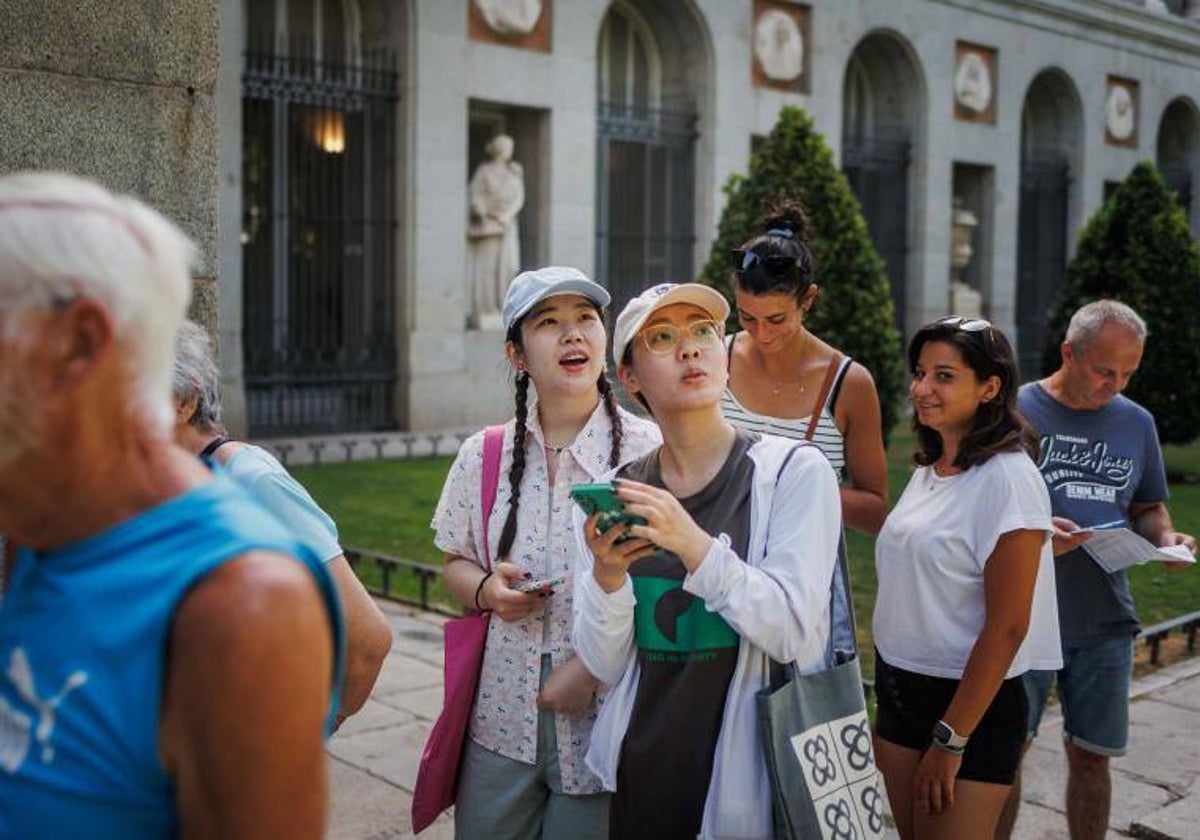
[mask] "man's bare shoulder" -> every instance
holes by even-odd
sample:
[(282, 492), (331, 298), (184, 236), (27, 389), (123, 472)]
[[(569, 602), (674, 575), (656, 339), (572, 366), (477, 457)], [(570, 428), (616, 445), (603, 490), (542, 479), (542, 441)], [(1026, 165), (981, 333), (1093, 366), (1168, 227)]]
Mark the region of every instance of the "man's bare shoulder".
[(224, 563), (198, 583), (185, 597), (177, 612), (173, 628), (173, 646), (181, 652), (195, 644), (203, 648), (257, 640), (261, 643), (280, 636), (283, 631), (308, 636), (320, 631), (324, 623), (325, 607), (313, 573), (296, 559), (275, 551), (252, 550)]

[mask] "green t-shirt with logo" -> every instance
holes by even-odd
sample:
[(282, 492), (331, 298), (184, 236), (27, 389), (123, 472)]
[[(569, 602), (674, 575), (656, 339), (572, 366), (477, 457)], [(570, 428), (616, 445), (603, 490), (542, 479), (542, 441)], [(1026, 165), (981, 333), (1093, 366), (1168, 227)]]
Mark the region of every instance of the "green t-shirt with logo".
[[(641, 673), (630, 721), (622, 746), (617, 787), (612, 806), (610, 833), (612, 837), (694, 837), (699, 833), (729, 684), (735, 669), (740, 639), (735, 631), (718, 613), (707, 611), (703, 600), (681, 588), (687, 571), (676, 554), (664, 551), (634, 563), (629, 570), (636, 598), (634, 623)], [(749, 542), (751, 493), (754, 467), (747, 453), (759, 435), (740, 430), (725, 464), (705, 489), (679, 501), (700, 527), (712, 535), (727, 534), (737, 555), (745, 559)], [(620, 476), (663, 488), (658, 449), (621, 470)]]

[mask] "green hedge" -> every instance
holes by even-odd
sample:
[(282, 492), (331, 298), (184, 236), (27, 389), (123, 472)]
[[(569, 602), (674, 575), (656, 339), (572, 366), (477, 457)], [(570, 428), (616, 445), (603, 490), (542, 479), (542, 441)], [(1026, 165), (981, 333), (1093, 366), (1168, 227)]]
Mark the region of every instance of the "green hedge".
[(1043, 355), (1043, 372), (1050, 373), (1060, 365), (1060, 349), (1071, 315), (1082, 305), (1100, 298), (1118, 299), (1132, 307), (1145, 319), (1149, 330), (1142, 363), (1125, 393), (1153, 413), (1162, 443), (1188, 443), (1200, 434), (1200, 254), (1189, 230), (1186, 215), (1152, 163), (1143, 160), (1085, 226), (1050, 323), (1050, 334)]

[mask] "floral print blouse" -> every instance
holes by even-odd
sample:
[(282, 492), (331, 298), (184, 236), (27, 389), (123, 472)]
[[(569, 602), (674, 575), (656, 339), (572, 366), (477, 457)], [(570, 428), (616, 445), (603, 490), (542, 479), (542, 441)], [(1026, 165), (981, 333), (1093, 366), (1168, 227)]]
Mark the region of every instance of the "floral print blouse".
[[(572, 444), (557, 454), (546, 452), (535, 399), (529, 400), (526, 466), (521, 488), (515, 540), (508, 559), (538, 579), (555, 578), (563, 580), (541, 610), (517, 622), (505, 622), (492, 614), (470, 734), (480, 746), (526, 764), (536, 764), (538, 710), (536, 705), (543, 652), (549, 654), (555, 667), (575, 656), (571, 640), (575, 541), (570, 486), (594, 481), (610, 471), (611, 421), (601, 402)], [(444, 552), (483, 563), (481, 497), (483, 432), (466, 439), (448, 475), (432, 522), (436, 546)], [(564, 793), (575, 795), (601, 791), (600, 782), (583, 764), (595, 715), (595, 707), (579, 718), (556, 714), (558, 757)], [(512, 460), (515, 419), (507, 422), (495, 504), (488, 521), (489, 556), (494, 560), (511, 497), (508, 475)], [(622, 430), (621, 462), (632, 461), (661, 444), (658, 426), (621, 409)], [(554, 482), (550, 484), (547, 457), (557, 457)]]

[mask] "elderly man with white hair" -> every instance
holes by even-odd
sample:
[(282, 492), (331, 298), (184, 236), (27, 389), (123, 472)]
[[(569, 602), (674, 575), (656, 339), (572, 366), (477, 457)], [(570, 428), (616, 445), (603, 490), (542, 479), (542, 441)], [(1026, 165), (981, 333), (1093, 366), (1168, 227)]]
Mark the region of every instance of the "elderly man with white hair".
[(189, 300), (191, 244), (171, 223), (143, 204), (66, 174), (23, 174), (0, 177), (0, 530), (19, 546), (0, 608), (0, 836), (114, 836), (318, 837), (327, 811), (324, 736), (332, 722), (341, 665), (341, 621), (335, 585), (318, 558), (228, 478), (214, 474), (172, 442), (171, 380), (175, 338)]

